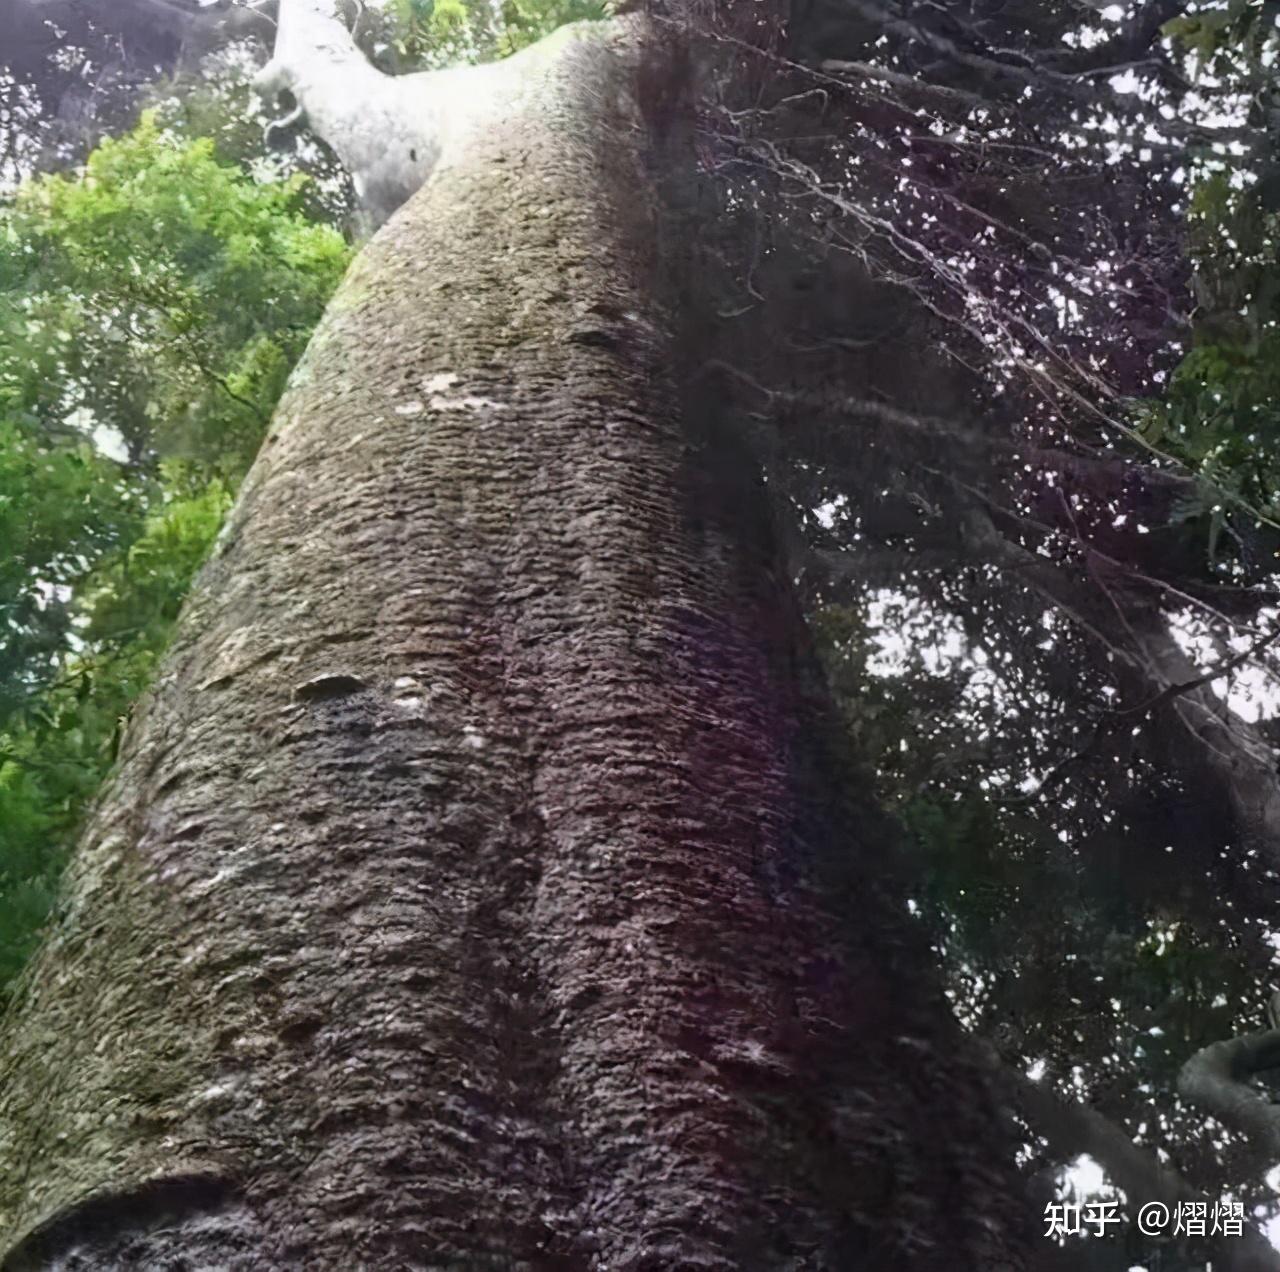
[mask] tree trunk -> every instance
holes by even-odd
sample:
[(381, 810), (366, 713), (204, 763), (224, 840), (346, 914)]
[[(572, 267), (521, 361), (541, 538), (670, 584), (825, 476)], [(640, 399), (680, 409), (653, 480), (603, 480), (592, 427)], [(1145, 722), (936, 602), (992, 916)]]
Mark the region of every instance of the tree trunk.
[(5, 1268), (438, 1269), (1010, 1269), (1020, 1266), (1004, 1134), (895, 897), (885, 900), (875, 817), (834, 794), (822, 704), (791, 595), (779, 580), (758, 480), (724, 448), (709, 411), (684, 412), (671, 378), (671, 319), (663, 309), (632, 34), (603, 25), (553, 36), (502, 99), (503, 125), (478, 128), (361, 255), (296, 375), (154, 691), (131, 720), (118, 771), (80, 845), (61, 918), (26, 981), (0, 1048), (0, 1246)]

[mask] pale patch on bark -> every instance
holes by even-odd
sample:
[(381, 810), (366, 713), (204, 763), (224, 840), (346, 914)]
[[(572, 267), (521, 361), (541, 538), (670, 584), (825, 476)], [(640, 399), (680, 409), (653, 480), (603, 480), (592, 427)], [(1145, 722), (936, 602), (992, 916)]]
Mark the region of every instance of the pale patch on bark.
[(497, 126), (506, 103), (520, 92), (520, 78), (537, 75), (565, 38), (559, 33), (499, 64), (457, 67), (400, 76), (385, 75), (366, 61), (337, 12), (337, 0), (281, 0), (274, 55), (254, 80), (257, 91), (269, 100), (288, 90), (298, 105), (281, 123), (301, 120), (332, 149), (351, 174), (358, 199), (376, 228), (415, 192), (450, 153), (465, 148), (467, 135), (477, 127)]

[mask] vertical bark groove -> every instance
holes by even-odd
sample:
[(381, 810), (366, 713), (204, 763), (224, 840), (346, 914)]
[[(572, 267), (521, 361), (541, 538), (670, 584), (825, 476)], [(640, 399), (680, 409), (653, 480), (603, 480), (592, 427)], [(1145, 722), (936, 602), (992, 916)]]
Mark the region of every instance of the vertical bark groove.
[(640, 162), (641, 121), (630, 106), (627, 28), (564, 36), (494, 110), (502, 125), (477, 131), (358, 260), (297, 374), (217, 553), (190, 601), (165, 673), (131, 725), (118, 772), (76, 858), (68, 904), (0, 1044), (0, 1179), (8, 1268), (488, 1268), (557, 1270), (1014, 1268), (997, 1132), (980, 1080), (952, 1055), (953, 1036), (869, 870), (850, 876), (860, 926), (848, 940), (823, 904), (822, 876), (837, 855), (871, 848), (867, 824), (841, 825), (825, 777), (793, 601), (775, 576), (754, 483), (719, 465), (700, 419), (681, 419), (651, 245), (654, 210)]

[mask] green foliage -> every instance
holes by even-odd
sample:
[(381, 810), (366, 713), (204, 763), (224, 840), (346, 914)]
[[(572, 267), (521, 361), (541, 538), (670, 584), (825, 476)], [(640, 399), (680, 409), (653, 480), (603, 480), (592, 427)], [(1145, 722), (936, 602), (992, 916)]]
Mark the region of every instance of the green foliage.
[(568, 22), (603, 19), (613, 10), (610, 0), (504, 0), (499, 8), (472, 0), (393, 0), (386, 11), (391, 23), (390, 40), (403, 62), (419, 66), (435, 67), (462, 62), (484, 62), (507, 56), (531, 44)]
[(0, 992), (25, 962), (53, 905), (66, 848), (113, 757), (122, 719), (153, 673), (191, 579), (209, 550), (291, 369), (348, 261), (349, 250), (339, 234), (303, 215), (304, 179), (261, 183), (217, 157), (209, 140), (180, 141), (148, 114), (132, 133), (99, 146), (80, 175), (41, 178), (26, 184), (0, 213)]
[(27, 687), (43, 668), (52, 667), (65, 643), (69, 618), (60, 598), (84, 570), (84, 562), (101, 557), (137, 529), (139, 505), (135, 494), (119, 480), (118, 466), (100, 455), (85, 441), (49, 445), (27, 419), (0, 418), (0, 600), (0, 722), (24, 700)]
[(142, 461), (153, 453), (189, 455), (227, 476), (243, 471), (268, 413), (346, 259), (346, 247), (332, 230), (304, 221), (295, 211), (301, 183), (257, 184), (216, 158), (207, 139), (179, 145), (148, 114), (133, 134), (103, 143), (90, 157), (83, 179), (51, 178), (24, 187), (5, 221), (7, 244), (0, 270), (0, 328), (8, 355), (0, 372), (0, 401), (22, 404), (47, 425), (57, 426), (77, 408), (119, 431), (132, 459)]
[[(1273, 157), (1247, 151), (1233, 158), (1222, 149), (1202, 153), (1194, 147), (1187, 152), (1191, 186), (1186, 218), (1187, 249), (1193, 266), (1196, 308), (1190, 346), (1159, 401), (1137, 404), (1135, 423), (1143, 439), (1202, 478), (1198, 491), (1174, 511), (1174, 519), (1203, 527), (1210, 566), (1225, 573), (1255, 572), (1260, 563), (1248, 559), (1251, 534), (1262, 523), (1280, 524), (1280, 198), (1280, 170)], [(1193, 69), (1206, 70), (1247, 107), (1249, 122), (1272, 129), (1278, 116), (1271, 61), (1280, 49), (1272, 8), (1261, 0), (1220, 0), (1166, 25), (1165, 32), (1194, 57)]]
[(1188, 244), (1195, 269), (1196, 310), (1190, 347), (1171, 377), (1163, 398), (1136, 406), (1136, 424), (1143, 438), (1202, 479), (1195, 494), (1173, 510), (1173, 519), (1203, 525), (1211, 565), (1228, 573), (1259, 564), (1245, 559), (1252, 532), (1260, 522), (1280, 523), (1280, 259), (1280, 215), (1266, 207), (1261, 186), (1232, 181), (1227, 171), (1206, 173), (1193, 192), (1187, 218)]
[(614, 7), (606, 0), (504, 0), (502, 7), (502, 27), (500, 46), (502, 55), (512, 53), (535, 42), (560, 26), (572, 22), (587, 20), (601, 20), (609, 16)]
[(1194, 13), (1178, 17), (1165, 25), (1164, 33), (1195, 54), (1201, 67), (1215, 74), (1225, 72), (1237, 73), (1242, 59), (1254, 65), (1261, 65), (1263, 53), (1275, 38), (1274, 14), (1268, 0), (1212, 0), (1196, 8)]

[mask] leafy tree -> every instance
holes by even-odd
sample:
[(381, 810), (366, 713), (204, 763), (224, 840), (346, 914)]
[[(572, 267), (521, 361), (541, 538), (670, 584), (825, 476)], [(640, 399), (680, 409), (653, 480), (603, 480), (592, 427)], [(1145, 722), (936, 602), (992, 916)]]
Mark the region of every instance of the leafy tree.
[(0, 541), (6, 545), (0, 569), (0, 799), (0, 984), (6, 985), (25, 960), (51, 908), (69, 837), (112, 760), (122, 718), (149, 680), (194, 573), (207, 553), (292, 367), (345, 265), (349, 251), (337, 233), (298, 215), (303, 179), (261, 184), (216, 157), (209, 140), (180, 141), (147, 115), (135, 130), (94, 150), (81, 175), (43, 178), (24, 185), (0, 222)]
[(395, 51), (399, 67), (441, 66), (501, 58), (525, 48), (565, 23), (583, 20), (599, 20), (610, 13), (609, 0), (507, 0), (500, 6), (468, 0), (393, 0), (385, 9), (383, 40)]

